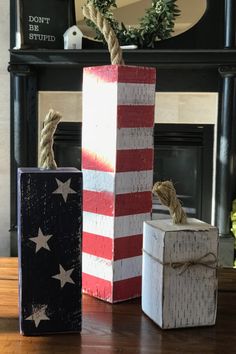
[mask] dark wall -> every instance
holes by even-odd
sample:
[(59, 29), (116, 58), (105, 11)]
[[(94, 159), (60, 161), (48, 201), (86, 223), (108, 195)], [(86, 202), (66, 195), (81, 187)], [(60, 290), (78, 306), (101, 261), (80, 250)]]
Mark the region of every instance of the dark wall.
[[(174, 37), (167, 40), (162, 41), (157, 44), (157, 47), (161, 49), (214, 49), (223, 48), (224, 46), (224, 0), (207, 0), (207, 9), (204, 15), (198, 23), (193, 27), (189, 30), (184, 33)], [(192, 0), (185, 0), (190, 1)]]

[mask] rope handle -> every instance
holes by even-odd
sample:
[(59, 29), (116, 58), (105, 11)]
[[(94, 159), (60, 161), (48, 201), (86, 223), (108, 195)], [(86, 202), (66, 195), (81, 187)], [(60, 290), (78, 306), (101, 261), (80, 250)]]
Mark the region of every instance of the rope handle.
[(56, 130), (58, 124), (61, 119), (61, 114), (58, 112), (56, 112), (52, 109), (50, 109), (45, 118), (44, 123), (43, 130), (42, 128), (40, 139), (39, 167), (41, 168), (48, 169), (56, 169), (57, 165), (54, 158), (53, 145), (53, 137)]
[(95, 6), (91, 4), (88, 4), (83, 6), (83, 16), (90, 20), (97, 26), (99, 30), (103, 35), (107, 43), (109, 52), (110, 54), (111, 64), (114, 65), (124, 65), (124, 62), (121, 49), (116, 35), (109, 22), (108, 21), (100, 12)]
[(172, 218), (174, 224), (186, 224), (187, 222), (187, 218), (179, 200), (176, 195), (176, 191), (171, 181), (166, 181), (162, 182), (156, 182), (153, 187), (152, 192), (152, 193), (158, 197), (161, 203), (169, 208), (169, 211)]

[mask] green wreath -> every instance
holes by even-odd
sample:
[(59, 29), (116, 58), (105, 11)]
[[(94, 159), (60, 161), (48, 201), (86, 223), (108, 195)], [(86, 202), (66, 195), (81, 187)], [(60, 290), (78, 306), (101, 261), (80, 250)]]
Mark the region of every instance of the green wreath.
[[(173, 31), (175, 19), (180, 13), (180, 11), (176, 4), (176, 0), (153, 0), (150, 8), (146, 9), (144, 16), (140, 20), (138, 28), (132, 26), (126, 27), (123, 23), (119, 23), (113, 16), (112, 8), (117, 8), (116, 1), (114, 0), (88, 0), (87, 3), (92, 4), (98, 9), (109, 22), (116, 34), (119, 41), (120, 45), (136, 45), (140, 48), (154, 48), (157, 41), (170, 38)], [(96, 34), (95, 39), (106, 43), (103, 36), (91, 20), (86, 20), (87, 25), (95, 30)]]

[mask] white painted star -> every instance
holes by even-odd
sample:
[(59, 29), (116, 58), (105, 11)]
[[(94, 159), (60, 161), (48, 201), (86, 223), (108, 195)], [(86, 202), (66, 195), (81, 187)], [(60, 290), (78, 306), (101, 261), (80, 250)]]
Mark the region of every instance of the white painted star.
[(50, 319), (46, 314), (45, 312), (47, 308), (47, 305), (39, 305), (35, 306), (32, 306), (32, 315), (31, 315), (24, 320), (30, 320), (34, 321), (36, 328), (38, 327), (39, 323), (43, 320), (50, 320)]
[(37, 253), (41, 248), (45, 248), (45, 249), (50, 251), (50, 249), (47, 243), (48, 241), (53, 235), (43, 235), (43, 234), (40, 228), (39, 228), (38, 232), (38, 236), (32, 238), (28, 238), (35, 243), (36, 243), (36, 248), (35, 253)]
[(61, 194), (65, 202), (67, 201), (68, 195), (69, 194), (74, 194), (78, 193), (71, 188), (70, 189), (71, 178), (64, 182), (61, 181), (56, 178), (56, 180), (58, 187), (54, 192), (53, 190), (53, 194)]
[(55, 275), (51, 277), (59, 280), (60, 280), (61, 284), (60, 284), (62, 289), (67, 282), (70, 283), (75, 284), (75, 283), (70, 276), (74, 269), (67, 270), (67, 271), (60, 265), (59, 264), (60, 273), (56, 275)]

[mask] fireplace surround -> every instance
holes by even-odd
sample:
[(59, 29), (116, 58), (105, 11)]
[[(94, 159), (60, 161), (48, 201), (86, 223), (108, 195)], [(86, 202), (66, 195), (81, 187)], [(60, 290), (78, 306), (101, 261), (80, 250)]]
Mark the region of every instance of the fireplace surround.
[[(212, 199), (213, 159), (213, 149), (214, 125), (208, 124), (204, 125), (188, 124), (161, 124), (155, 124), (154, 131), (154, 167), (153, 182), (167, 180), (172, 180), (177, 190), (178, 195), (188, 216), (200, 219), (211, 224)], [(60, 122), (54, 136), (54, 148), (55, 158), (59, 167), (63, 167), (72, 166), (81, 169), (81, 149), (82, 123), (78, 122)], [(157, 217), (161, 215), (169, 214), (167, 208), (160, 205), (157, 198), (153, 196), (153, 218)], [(188, 171), (186, 174), (186, 166), (188, 166)]]
[[(166, 41), (160, 42), (159, 47), (153, 50), (144, 50), (124, 51), (125, 64), (155, 66), (157, 70), (157, 90), (164, 92), (170, 91), (195, 92), (219, 92), (219, 102), (218, 127), (215, 182), (216, 186), (214, 215), (221, 237), (229, 246), (222, 262), (231, 265), (233, 257), (233, 240), (230, 233), (230, 218), (231, 203), (236, 195), (236, 140), (233, 133), (233, 128), (236, 124), (236, 109), (235, 105), (236, 95), (236, 55), (235, 44), (236, 4), (234, 0), (208, 0), (206, 13), (199, 23), (185, 33)], [(15, 235), (14, 231), (17, 225), (16, 214), (16, 169), (20, 166), (35, 166), (37, 162), (37, 95), (39, 90), (46, 91), (82, 91), (82, 72), (84, 66), (109, 64), (109, 56), (106, 49), (62, 50), (14, 50), (15, 24), (15, 1), (11, 0), (11, 43), (9, 72), (11, 72), (11, 219), (12, 241), (12, 254), (14, 254)]]

